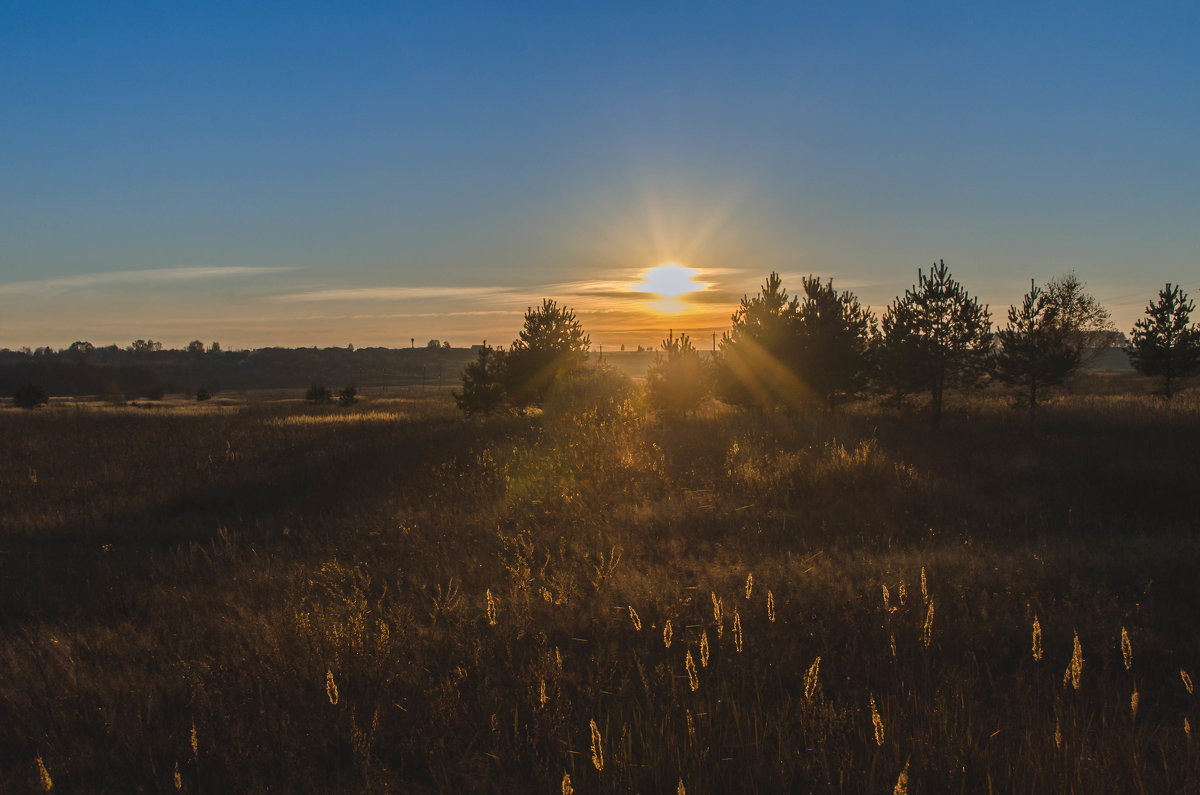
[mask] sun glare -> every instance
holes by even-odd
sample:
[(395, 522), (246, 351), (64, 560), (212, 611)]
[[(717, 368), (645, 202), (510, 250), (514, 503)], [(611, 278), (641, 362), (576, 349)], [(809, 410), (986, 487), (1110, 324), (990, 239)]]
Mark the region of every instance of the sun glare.
[(687, 293), (705, 289), (707, 285), (694, 281), (699, 271), (672, 263), (668, 263), (648, 270), (641, 274), (642, 282), (636, 286), (642, 291), (655, 293), (664, 298), (676, 298)]

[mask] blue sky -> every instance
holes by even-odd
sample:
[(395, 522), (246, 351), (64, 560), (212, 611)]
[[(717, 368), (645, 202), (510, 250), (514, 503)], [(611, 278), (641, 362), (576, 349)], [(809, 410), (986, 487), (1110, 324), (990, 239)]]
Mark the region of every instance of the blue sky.
[[(230, 346), (407, 344), (409, 337), (506, 343), (516, 335), (525, 307), (551, 296), (576, 308), (596, 343), (656, 344), (670, 327), (703, 336), (726, 327), (737, 299), (775, 269), (797, 290), (801, 273), (828, 276), (880, 310), (933, 260), (944, 258), (960, 281), (990, 304), (998, 321), (1029, 284), (1075, 269), (1127, 331), (1149, 297), (1167, 280), (1200, 294), (1200, 7), (1188, 4), (858, 4), (576, 3), (380, 4), (355, 3), (55, 4), (9, 1), (0, 43), (0, 346), (125, 342), (150, 337), (178, 347), (197, 337)], [(681, 315), (659, 315), (636, 289), (639, 273), (668, 260), (700, 269), (704, 285)]]

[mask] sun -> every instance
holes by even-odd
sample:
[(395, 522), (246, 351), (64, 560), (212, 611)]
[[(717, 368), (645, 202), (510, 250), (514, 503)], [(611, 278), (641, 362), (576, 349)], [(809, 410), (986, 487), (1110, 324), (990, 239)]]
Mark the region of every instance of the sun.
[(706, 289), (708, 285), (695, 281), (698, 271), (694, 269), (686, 267), (673, 263), (668, 263), (650, 269), (641, 274), (642, 282), (635, 286), (640, 292), (654, 293), (664, 298), (673, 299), (689, 293)]

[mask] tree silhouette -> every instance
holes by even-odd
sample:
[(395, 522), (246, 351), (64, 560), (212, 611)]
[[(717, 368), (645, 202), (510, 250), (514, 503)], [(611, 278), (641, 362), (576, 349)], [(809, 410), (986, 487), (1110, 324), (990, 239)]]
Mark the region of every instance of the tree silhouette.
[(831, 280), (823, 284), (815, 275), (802, 278), (804, 297), (799, 303), (797, 319), (799, 373), (806, 386), (830, 408), (860, 392), (867, 383), (870, 341), (875, 325), (874, 316), (860, 304), (857, 298), (850, 291), (836, 292)]
[(1179, 382), (1200, 370), (1200, 329), (1189, 323), (1191, 313), (1196, 307), (1178, 285), (1167, 284), (1158, 292), (1158, 301), (1149, 303), (1145, 311), (1145, 317), (1137, 321), (1130, 337), (1129, 357), (1136, 370), (1144, 375), (1161, 377), (1162, 381), (1162, 392), (1169, 400), (1177, 390)]
[(918, 283), (890, 306), (883, 320), (884, 338), (880, 346), (881, 373), (887, 378), (899, 379), (888, 384), (892, 389), (927, 390), (930, 394), (931, 415), (935, 426), (940, 423), (946, 390), (951, 389), (966, 389), (978, 386), (988, 370), (992, 339), (990, 317), (986, 305), (982, 305), (952, 278), (943, 260), (932, 266), (928, 277), (919, 269)]
[(305, 398), (308, 402), (316, 404), (326, 404), (332, 401), (332, 393), (326, 386), (320, 383), (313, 383), (306, 392)]
[(1086, 285), (1072, 272), (1050, 280), (1043, 291), (1046, 309), (1054, 313), (1057, 325), (1062, 329), (1065, 343), (1076, 353), (1076, 361), (1064, 378), (1064, 382), (1069, 384), (1070, 377), (1082, 366), (1116, 343), (1120, 336), (1112, 325), (1109, 312), (1096, 298), (1086, 291)]
[(1048, 294), (1031, 281), (1031, 289), (1024, 297), (1020, 307), (1010, 306), (1007, 326), (996, 334), (999, 345), (996, 360), (996, 374), (999, 379), (1019, 387), (1027, 398), (1031, 421), (1035, 415), (1039, 388), (1062, 383), (1079, 366), (1081, 354), (1077, 335), (1079, 330), (1077, 320), (1060, 314), (1060, 305), (1052, 302)]
[(527, 309), (523, 327), (504, 359), (504, 385), (508, 398), (517, 406), (542, 405), (553, 382), (560, 374), (580, 366), (587, 360), (590, 340), (571, 309), (558, 306), (554, 300), (545, 299), (540, 307)]
[(710, 366), (702, 360), (687, 334), (675, 337), (672, 330), (667, 338), (662, 341), (661, 349), (646, 373), (646, 391), (651, 406), (666, 415), (671, 416), (687, 415), (695, 411), (711, 392), (712, 378)]
[(798, 299), (787, 295), (778, 273), (772, 272), (765, 281), (758, 295), (752, 298), (744, 296), (732, 317), (732, 329), (722, 336), (717, 368), (716, 392), (719, 399), (735, 405), (769, 407), (784, 405), (796, 405), (803, 400), (806, 389), (796, 372), (799, 349), (798, 325), (799, 321)]
[(459, 409), (468, 416), (481, 413), (490, 413), (502, 406), (505, 396), (504, 381), (505, 352), (485, 346), (480, 348), (478, 358), (465, 367), (462, 377), (463, 391), (452, 393)]
[(14, 406), (25, 409), (33, 409), (39, 406), (48, 404), (49, 400), (45, 391), (42, 387), (31, 384), (26, 384), (17, 388), (14, 392), (12, 400)]

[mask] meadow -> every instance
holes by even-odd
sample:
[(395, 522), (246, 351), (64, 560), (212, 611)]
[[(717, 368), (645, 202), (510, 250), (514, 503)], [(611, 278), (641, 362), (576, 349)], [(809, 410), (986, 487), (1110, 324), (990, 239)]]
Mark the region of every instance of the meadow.
[(60, 402), (38, 411), (0, 410), (0, 765), (0, 791), (371, 792), (1198, 792), (1200, 715), (1191, 679), (1200, 675), (1200, 498), (1200, 397), (1193, 390), (1168, 404), (1097, 377), (1039, 409), (1036, 426), (1003, 395), (956, 403), (936, 431), (917, 413), (868, 402), (795, 414), (748, 413), (714, 404), (693, 418), (663, 420), (631, 402), (609, 412), (561, 404), (542, 414), (463, 419), (447, 392), (373, 394), (351, 408), (259, 399), (135, 408)]

